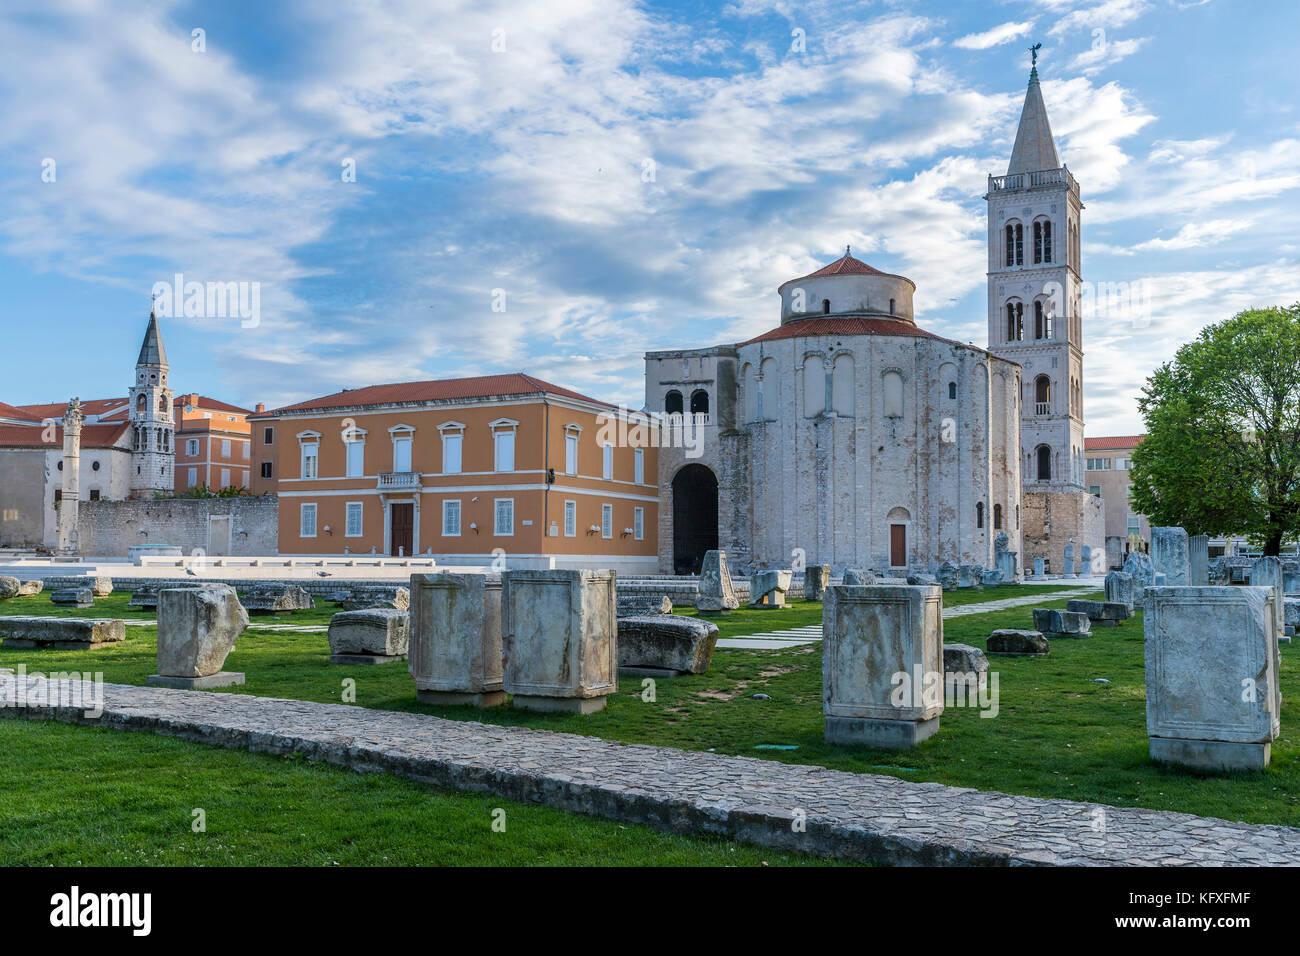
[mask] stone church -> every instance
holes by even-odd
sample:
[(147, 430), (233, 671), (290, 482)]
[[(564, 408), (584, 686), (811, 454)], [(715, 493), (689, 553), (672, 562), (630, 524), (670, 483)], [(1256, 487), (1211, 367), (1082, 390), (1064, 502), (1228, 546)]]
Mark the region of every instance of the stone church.
[(1036, 557), (1050, 558), (1052, 571), (1061, 571), (1066, 544), (1103, 551), (1102, 502), (1085, 492), (1084, 482), (1078, 186), (1057, 155), (1034, 68), (1008, 172), (989, 182), (989, 347), (988, 351), (925, 331), (915, 320), (911, 279), (878, 270), (850, 254), (780, 286), (780, 325), (747, 341), (699, 349), (646, 353), (646, 407), (699, 428), (699, 442), (675, 442), (669, 426), (659, 453), (659, 564), (663, 573), (693, 573), (708, 549), (723, 547), (738, 569), (827, 562), (838, 572), (848, 567), (925, 571), (944, 561), (993, 567), (999, 535), (1027, 569)]

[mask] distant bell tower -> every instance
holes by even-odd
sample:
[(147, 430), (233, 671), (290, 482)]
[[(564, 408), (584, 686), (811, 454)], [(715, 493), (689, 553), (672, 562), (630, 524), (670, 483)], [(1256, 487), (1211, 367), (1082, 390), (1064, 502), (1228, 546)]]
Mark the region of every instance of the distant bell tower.
[(1007, 174), (988, 178), (988, 351), (1023, 366), (1021, 415), (1022, 471), (1025, 490), (1085, 490), (1079, 225), (1082, 206), (1077, 182), (1058, 157), (1039, 84), (1034, 47), (1034, 62)]
[(1022, 561), (1027, 568), (1040, 557), (1049, 573), (1104, 570), (1104, 517), (1101, 499), (1086, 490), (1084, 430), (1080, 218), (1083, 207), (1078, 184), (1058, 155), (1041, 92), (1036, 63), (1040, 44), (1035, 44), (1025, 99), (1007, 172), (988, 179), (988, 340), (990, 353), (1021, 365), (1020, 421), (1022, 494), (1016, 523), (1022, 532)]
[(171, 493), (174, 489), (174, 443), (173, 394), (168, 384), (168, 365), (155, 312), (152, 310), (136, 365), (134, 382), (129, 391), (132, 442), (131, 495), (136, 498), (149, 499), (157, 492)]

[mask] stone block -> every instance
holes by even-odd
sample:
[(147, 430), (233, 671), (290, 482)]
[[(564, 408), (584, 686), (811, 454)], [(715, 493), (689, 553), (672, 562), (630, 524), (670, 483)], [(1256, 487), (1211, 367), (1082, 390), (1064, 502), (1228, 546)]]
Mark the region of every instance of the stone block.
[(406, 656), (408, 649), (408, 612), (389, 608), (373, 608), (355, 611), (341, 611), (331, 617), (328, 632), (332, 663), (347, 663), (352, 658), (367, 658), (369, 662), (382, 662)]
[(245, 685), (245, 674), (240, 672), (219, 671), (215, 674), (196, 677), (185, 677), (155, 674), (146, 677), (146, 683), (151, 686), (188, 690), (204, 690), (227, 686)]
[(1280, 731), (1274, 591), (1266, 587), (1152, 587), (1146, 592), (1144, 609), (1147, 727), (1153, 758), (1209, 769), (1265, 765), (1269, 757), (1268, 746)]
[(1133, 575), (1122, 571), (1112, 571), (1106, 575), (1104, 585), (1106, 602), (1126, 605), (1131, 613), (1134, 607), (1134, 580)]
[(641, 590), (629, 591), (620, 588), (617, 597), (617, 617), (672, 614), (674, 604), (666, 594)]
[(898, 748), (913, 746), (937, 731), (943, 708), (942, 590), (937, 586), (828, 587), (823, 606), (823, 681), (825, 738), (828, 742)]
[[(962, 644), (944, 644), (942, 648), (945, 683), (953, 679), (964, 680), (969, 675), (975, 675), (975, 689), (982, 690), (986, 688), (989, 668), (989, 662), (984, 652), (974, 646)], [(968, 692), (971, 688), (967, 684)]]
[(816, 564), (807, 566), (804, 577), (804, 599), (810, 601), (822, 601), (824, 590), (828, 586), (830, 578), (830, 564)]
[(1087, 614), (1076, 611), (1039, 608), (1033, 608), (1034, 628), (1048, 638), (1074, 638), (1089, 637), (1091, 630), (1091, 622)]
[(978, 580), (975, 576), (973, 566), (964, 564), (958, 566), (957, 573), (957, 588), (962, 589), (970, 588), (976, 586)]
[(1154, 584), (1154, 568), (1150, 556), (1142, 552), (1133, 551), (1126, 557), (1123, 568), (1124, 572), (1129, 574), (1132, 578), (1134, 600), (1139, 602), (1143, 599), (1145, 588)]
[(1188, 542), (1188, 586), (1209, 586), (1209, 536), (1202, 534), (1189, 537)]
[(161, 676), (190, 678), (211, 676), (218, 673), (239, 636), (248, 625), (248, 616), (233, 588), (225, 585), (214, 585), (197, 588), (164, 589), (159, 592), (158, 613), (158, 672)]
[(22, 582), (18, 596), (33, 596), (42, 592), (44, 588), (44, 580), (30, 580)]
[(729, 613), (739, 607), (739, 602), (736, 596), (727, 564), (726, 552), (721, 550), (712, 550), (705, 553), (700, 572), (696, 608), (701, 613)]
[(936, 572), (936, 577), (941, 587), (945, 590), (952, 590), (959, 586), (960, 575), (959, 568), (946, 560), (939, 567)]
[(1033, 575), (1037, 578), (1041, 578), (1045, 576), (1045, 559), (1036, 556), (1033, 563)]
[(113, 593), (114, 588), (113, 583), (111, 578), (106, 576), (97, 576), (93, 578), (91, 585), (92, 592), (94, 597), (104, 597)]
[(1300, 625), (1300, 597), (1295, 598), (1287, 597), (1284, 601), (1284, 626), (1295, 627)]
[(1283, 573), (1283, 585), (1284, 593), (1300, 595), (1300, 571), (1293, 568), (1288, 568), (1284, 566)]
[(1002, 550), (996, 554), (995, 564), (999, 577), (998, 584), (1009, 584), (1016, 583), (1018, 576), (1018, 569), (1017, 565), (1018, 557), (1018, 552)]
[(5, 600), (14, 598), (19, 596), (22, 588), (22, 583), (19, 579), (8, 576), (0, 576), (0, 600)]
[(410, 593), (407, 587), (381, 587), (359, 588), (352, 590), (346, 599), (341, 602), (345, 611), (383, 608), (410, 611)]
[(999, 629), (993, 631), (986, 641), (986, 649), (989, 654), (1012, 656), (1041, 656), (1049, 653), (1050, 643), (1040, 631), (1019, 629)]
[(864, 569), (847, 569), (844, 574), (842, 580), (843, 585), (848, 586), (872, 586), (877, 584), (877, 577), (872, 571)]
[(938, 586), (938, 581), (935, 575), (927, 573), (915, 573), (907, 575), (905, 579), (906, 584), (912, 586)]
[(1002, 583), (1000, 570), (995, 569), (982, 572), (981, 581), (981, 586), (986, 588), (991, 587), (995, 587)]
[(514, 697), (514, 705), (522, 708), (587, 713), (603, 708), (605, 697), (617, 689), (617, 640), (615, 576), (611, 571), (575, 570), (513, 570), (502, 574), (503, 689)]
[(102, 644), (119, 642), (125, 639), (125, 621), (118, 619), (65, 618), (12, 616), (0, 618), (0, 637), (8, 648), (48, 648), (70, 650), (88, 649)]
[(678, 615), (648, 615), (643, 616), (619, 618), (617, 640), (619, 666), (621, 670), (652, 671), (668, 674), (703, 673), (708, 671), (717, 641), (718, 629), (712, 622)]
[(1115, 626), (1132, 616), (1130, 607), (1123, 603), (1074, 599), (1067, 602), (1067, 611), (1085, 614), (1092, 624), (1100, 626)]
[(314, 608), (314, 599), (304, 588), (289, 584), (278, 584), (271, 586), (253, 588), (243, 599), (243, 605), (246, 611), (253, 614), (286, 613)]
[(93, 607), (93, 592), (91, 587), (78, 587), (62, 588), (51, 592), (50, 601), (57, 605), (71, 606), (80, 608)]
[(502, 581), (499, 575), (441, 572), (411, 575), (411, 637), (408, 665), (420, 702), (450, 706), (463, 705), (496, 706), (507, 702), (503, 684)]
[(1189, 552), (1188, 535), (1182, 527), (1152, 527), (1151, 532), (1150, 556), (1155, 574), (1165, 574), (1163, 586), (1174, 587), (1184, 587), (1188, 585), (1189, 563)]
[(792, 582), (792, 572), (788, 570), (763, 570), (754, 574), (751, 579), (751, 600), (748, 607), (770, 609), (785, 607), (785, 595), (788, 591)]

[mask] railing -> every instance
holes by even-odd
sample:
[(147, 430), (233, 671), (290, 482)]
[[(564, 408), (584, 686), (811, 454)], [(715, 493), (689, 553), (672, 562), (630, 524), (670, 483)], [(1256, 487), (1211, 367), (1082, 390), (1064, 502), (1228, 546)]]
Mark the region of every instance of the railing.
[(1051, 414), (1051, 402), (1035, 402), (1035, 414), (1041, 416), (1047, 415)]
[(415, 472), (401, 472), (399, 473), (380, 473), (378, 477), (378, 489), (412, 489), (420, 487), (420, 474)]
[(988, 190), (991, 193), (1007, 189), (1023, 189), (1066, 184), (1073, 193), (1079, 193), (1077, 182), (1066, 166), (1060, 168), (998, 176), (990, 176)]
[(707, 412), (671, 413), (661, 413), (660, 424), (664, 426), (681, 426), (684, 422), (696, 426), (711, 425), (711, 414)]

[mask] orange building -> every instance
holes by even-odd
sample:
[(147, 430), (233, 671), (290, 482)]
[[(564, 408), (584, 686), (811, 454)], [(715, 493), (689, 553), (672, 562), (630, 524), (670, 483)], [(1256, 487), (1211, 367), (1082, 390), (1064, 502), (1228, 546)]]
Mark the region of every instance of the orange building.
[(250, 488), (252, 470), (250, 410), (191, 393), (178, 396), (174, 399), (175, 443), (175, 492), (181, 492), (203, 485), (214, 492), (229, 488)]
[(607, 567), (644, 574), (656, 570), (658, 513), (657, 456), (651, 429), (628, 429), (624, 410), (521, 373), (482, 377), (382, 385), (348, 390), (253, 416), (254, 493), (277, 491), (280, 503), (279, 551), (283, 554), (430, 554), (444, 563), (482, 563), (497, 553), (514, 566), (554, 561), (560, 567)]

